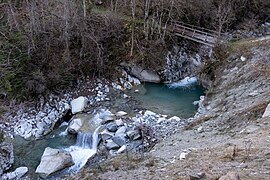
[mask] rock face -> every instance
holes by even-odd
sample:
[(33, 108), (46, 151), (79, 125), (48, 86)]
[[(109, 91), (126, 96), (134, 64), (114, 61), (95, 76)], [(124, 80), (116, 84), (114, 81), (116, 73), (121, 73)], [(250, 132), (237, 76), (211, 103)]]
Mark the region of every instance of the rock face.
[(11, 167), (14, 162), (13, 145), (10, 143), (4, 142), (0, 144), (0, 175), (4, 173), (3, 172), (7, 170)]
[(131, 73), (141, 81), (143, 82), (147, 82), (160, 83), (161, 81), (160, 77), (159, 76), (158, 74), (153, 71), (149, 70), (145, 70), (140, 67), (135, 67), (137, 66), (133, 67), (132, 66)]
[(60, 170), (64, 169), (64, 168), (72, 166), (74, 163), (70, 154), (61, 150), (51, 148), (47, 147), (44, 152), (42, 156), (41, 161), (39, 165), (36, 170), (36, 173), (40, 175), (42, 178), (46, 178), (47, 177), (53, 173)]
[(69, 133), (74, 134), (78, 133), (83, 124), (83, 123), (82, 119), (78, 118), (72, 120), (71, 121), (68, 127), (68, 131)]
[(264, 118), (265, 117), (270, 117), (270, 104), (269, 102), (268, 106), (267, 106), (265, 111), (262, 117)]
[(86, 97), (81, 96), (71, 101), (71, 104), (72, 114), (75, 114), (79, 112), (82, 112), (87, 104), (88, 100)]

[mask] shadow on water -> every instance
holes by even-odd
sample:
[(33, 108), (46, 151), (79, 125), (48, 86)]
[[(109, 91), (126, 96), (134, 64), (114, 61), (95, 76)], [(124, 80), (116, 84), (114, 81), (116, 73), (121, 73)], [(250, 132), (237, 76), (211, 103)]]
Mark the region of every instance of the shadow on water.
[(133, 95), (141, 104), (144, 108), (163, 114), (174, 116), (178, 116), (182, 118), (187, 118), (193, 116), (196, 112), (198, 107), (193, 104), (194, 101), (198, 101), (200, 98), (200, 96), (204, 94), (204, 89), (200, 86), (195, 84), (187, 86), (177, 87), (170, 88), (168, 85), (162, 84), (148, 83), (144, 83), (145, 93), (138, 93)]

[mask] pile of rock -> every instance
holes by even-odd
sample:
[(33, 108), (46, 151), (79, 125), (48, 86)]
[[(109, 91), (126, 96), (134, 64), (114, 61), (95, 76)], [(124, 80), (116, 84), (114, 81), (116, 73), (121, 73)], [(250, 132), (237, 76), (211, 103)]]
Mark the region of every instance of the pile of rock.
[(174, 116), (169, 118), (167, 115), (158, 114), (154, 112), (147, 110), (143, 113), (142, 111), (138, 113), (135, 117), (132, 118), (133, 123), (137, 126), (147, 125), (147, 126), (151, 127), (152, 132), (153, 130), (154, 137), (158, 137), (161, 139), (171, 135), (175, 133), (187, 124), (187, 120), (179, 118), (180, 117)]
[(13, 145), (10, 143), (4, 142), (0, 144), (0, 176), (2, 175), (4, 171), (8, 170), (12, 165), (14, 162)]
[[(122, 119), (118, 119), (118, 120), (111, 121), (106, 124), (105, 123), (105, 128), (101, 133), (100, 131), (101, 139), (103, 144), (107, 149), (110, 153), (112, 155), (118, 154), (126, 151), (130, 151), (140, 147), (139, 146), (143, 144), (141, 132), (139, 128), (132, 124), (130, 124), (124, 123)], [(124, 115), (125, 113), (123, 112), (119, 112), (116, 114), (120, 114)]]
[(14, 179), (18, 180), (16, 179), (21, 179), (21, 177), (22, 177), (28, 172), (28, 168), (26, 167), (19, 167), (18, 169), (17, 167), (15, 171), (4, 174), (3, 174), (1, 178), (3, 179), (1, 180), (9, 180)]
[(114, 82), (111, 84), (113, 89), (116, 90), (124, 91), (125, 90), (130, 90), (135, 86), (137, 86), (141, 84), (140, 80), (135, 77), (130, 76), (125, 70), (122, 70), (122, 76), (123, 77), (119, 78), (119, 82)]
[(53, 128), (56, 122), (62, 118), (66, 110), (70, 108), (69, 104), (67, 100), (59, 100), (57, 103), (52, 106), (50, 103), (46, 103), (41, 111), (37, 111), (33, 108), (27, 112), (23, 113), (22, 112), (18, 112), (16, 116), (12, 118), (18, 119), (18, 121), (14, 128), (14, 130), (15, 134), (19, 135), (24, 138), (28, 139), (32, 137), (36, 139), (37, 139), (49, 133)]

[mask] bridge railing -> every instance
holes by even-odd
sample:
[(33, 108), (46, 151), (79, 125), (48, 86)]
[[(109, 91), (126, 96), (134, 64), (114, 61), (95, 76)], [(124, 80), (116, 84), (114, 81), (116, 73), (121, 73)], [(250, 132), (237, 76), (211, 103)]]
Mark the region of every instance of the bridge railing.
[(184, 23), (179, 21), (170, 21), (169, 23), (168, 30), (174, 33), (178, 36), (180, 36), (197, 42), (211, 46), (212, 46), (216, 43), (218, 39), (223, 39), (221, 38), (225, 35), (222, 33), (220, 34), (216, 31), (201, 27)]

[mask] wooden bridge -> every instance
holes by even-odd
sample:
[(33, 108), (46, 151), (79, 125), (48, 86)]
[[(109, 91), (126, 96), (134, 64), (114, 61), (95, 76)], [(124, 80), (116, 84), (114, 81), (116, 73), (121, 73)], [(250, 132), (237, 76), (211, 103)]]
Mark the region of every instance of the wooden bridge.
[(219, 36), (218, 33), (218, 32), (208, 29), (196, 26), (191, 25), (181, 22), (175, 21), (171, 21), (169, 27), (168, 25), (168, 30), (173, 33), (177, 36), (191, 40), (199, 43), (207, 45), (213, 47), (216, 42), (217, 41)]

